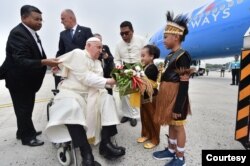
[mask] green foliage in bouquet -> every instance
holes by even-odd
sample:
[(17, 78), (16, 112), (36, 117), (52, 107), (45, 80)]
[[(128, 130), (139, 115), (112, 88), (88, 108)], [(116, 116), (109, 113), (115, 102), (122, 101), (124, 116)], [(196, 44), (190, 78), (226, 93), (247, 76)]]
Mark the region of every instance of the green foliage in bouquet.
[(139, 87), (137, 86), (136, 85), (134, 81), (135, 79), (133, 78), (138, 77), (140, 77), (140, 73), (142, 70), (142, 65), (140, 64), (132, 64), (134, 65), (128, 64), (123, 65), (125, 66), (120, 66), (113, 69), (111, 73), (111, 75), (117, 82), (117, 88), (118, 86), (120, 96), (124, 96), (130, 94), (135, 93), (139, 91)]

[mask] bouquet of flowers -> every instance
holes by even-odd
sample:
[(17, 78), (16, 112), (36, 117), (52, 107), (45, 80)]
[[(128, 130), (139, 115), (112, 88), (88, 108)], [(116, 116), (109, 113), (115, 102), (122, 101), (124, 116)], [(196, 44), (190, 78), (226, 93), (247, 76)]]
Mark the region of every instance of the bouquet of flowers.
[(118, 86), (120, 96), (122, 96), (134, 93), (139, 92), (143, 95), (145, 91), (151, 98), (153, 93), (153, 89), (152, 85), (145, 75), (141, 64), (137, 64), (129, 65), (131, 64), (126, 64), (123, 66), (119, 66), (114, 69), (113, 70), (111, 73), (112, 77), (117, 81), (117, 88)]

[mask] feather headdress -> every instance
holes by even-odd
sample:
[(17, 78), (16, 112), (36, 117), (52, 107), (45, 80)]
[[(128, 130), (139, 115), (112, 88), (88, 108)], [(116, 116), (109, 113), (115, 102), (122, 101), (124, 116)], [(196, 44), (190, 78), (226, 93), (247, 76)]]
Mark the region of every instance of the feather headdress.
[(188, 17), (184, 15), (177, 15), (174, 19), (174, 15), (173, 12), (168, 11), (166, 15), (167, 19), (167, 25), (166, 25), (164, 33), (170, 34), (174, 34), (182, 36), (182, 41), (184, 41), (185, 37), (188, 33), (188, 29), (187, 25), (188, 21)]

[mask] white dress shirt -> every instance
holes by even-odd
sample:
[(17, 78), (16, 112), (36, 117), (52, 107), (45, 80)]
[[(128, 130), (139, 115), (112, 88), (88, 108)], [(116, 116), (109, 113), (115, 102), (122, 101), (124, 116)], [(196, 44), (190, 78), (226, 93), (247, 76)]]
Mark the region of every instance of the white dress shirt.
[(139, 63), (141, 60), (141, 50), (146, 44), (146, 39), (140, 36), (133, 35), (133, 36), (130, 43), (127, 43), (124, 41), (123, 40), (118, 43), (116, 47), (114, 59), (116, 66), (120, 66), (121, 65), (125, 62), (126, 63)]
[(35, 31), (23, 23), (22, 23), (29, 31), (32, 35), (35, 40), (38, 47), (40, 51), (42, 56), (43, 56), (42, 47), (38, 41), (39, 41), (36, 35), (36, 31)]
[(72, 28), (70, 29), (73, 30), (72, 34), (73, 32), (73, 37), (75, 33), (78, 25), (77, 24)]

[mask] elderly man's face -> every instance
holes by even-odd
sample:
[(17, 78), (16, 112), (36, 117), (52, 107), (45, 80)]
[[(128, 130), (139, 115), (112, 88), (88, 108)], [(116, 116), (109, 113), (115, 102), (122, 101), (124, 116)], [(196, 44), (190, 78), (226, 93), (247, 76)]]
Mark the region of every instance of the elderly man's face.
[(90, 42), (88, 43), (87, 44), (86, 50), (87, 48), (87, 50), (90, 54), (93, 59), (98, 59), (102, 51), (102, 43), (100, 42)]
[(64, 26), (65, 29), (69, 29), (73, 28), (72, 24), (73, 20), (71, 16), (66, 12), (62, 12), (61, 17), (61, 22)]

